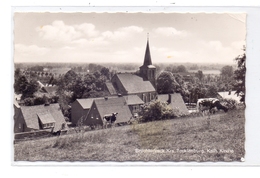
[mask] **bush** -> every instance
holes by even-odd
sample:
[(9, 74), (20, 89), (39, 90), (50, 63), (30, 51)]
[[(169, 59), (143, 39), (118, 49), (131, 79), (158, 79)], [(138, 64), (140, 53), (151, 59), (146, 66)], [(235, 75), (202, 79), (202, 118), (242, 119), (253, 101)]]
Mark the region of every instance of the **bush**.
[(25, 98), (24, 101), (25, 106), (33, 106), (34, 104), (34, 99), (32, 98)]
[(230, 110), (238, 109), (237, 108), (238, 102), (236, 100), (232, 99), (223, 99), (222, 98), (221, 103), (223, 103), (223, 105), (224, 105)]
[(161, 102), (157, 100), (155, 101), (153, 101), (146, 105), (144, 107), (140, 115), (139, 121), (142, 122), (152, 121), (157, 120), (169, 119), (170, 118), (179, 117), (180, 115), (180, 113), (178, 109), (177, 108), (173, 109), (168, 106), (167, 103), (168, 102)]

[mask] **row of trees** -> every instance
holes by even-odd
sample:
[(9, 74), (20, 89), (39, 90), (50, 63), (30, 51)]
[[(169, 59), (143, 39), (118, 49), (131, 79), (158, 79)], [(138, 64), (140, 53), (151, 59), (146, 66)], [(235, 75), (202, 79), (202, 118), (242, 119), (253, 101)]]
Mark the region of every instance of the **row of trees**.
[[(181, 93), (185, 102), (196, 102), (198, 98), (211, 97), (215, 97), (218, 95), (217, 92), (224, 91), (235, 90), (237, 94), (241, 96), (241, 101), (244, 101), (245, 91), (245, 65), (246, 55), (244, 54), (235, 59), (238, 67), (235, 71), (232, 66), (227, 65), (222, 67), (221, 72), (219, 76), (204, 75), (202, 71), (200, 70), (196, 73), (194, 77), (191, 76), (192, 79), (188, 82), (179, 74), (175, 72), (173, 67), (168, 67), (164, 71), (160, 73), (157, 79), (157, 92), (160, 94), (165, 94), (172, 93), (176, 92)], [(179, 66), (175, 69), (182, 69), (182, 66)]]
[(107, 95), (108, 94), (104, 89), (105, 83), (108, 79), (109, 75), (109, 71), (107, 68), (103, 67), (100, 71), (96, 71), (93, 73), (87, 73), (84, 75), (80, 75), (75, 72), (72, 70), (68, 71), (65, 75), (60, 78), (57, 84), (58, 86), (57, 92), (56, 92), (59, 97), (58, 101), (62, 109), (63, 113), (65, 116), (70, 118), (70, 103), (74, 102), (76, 99), (85, 98), (89, 98), (102, 97)]

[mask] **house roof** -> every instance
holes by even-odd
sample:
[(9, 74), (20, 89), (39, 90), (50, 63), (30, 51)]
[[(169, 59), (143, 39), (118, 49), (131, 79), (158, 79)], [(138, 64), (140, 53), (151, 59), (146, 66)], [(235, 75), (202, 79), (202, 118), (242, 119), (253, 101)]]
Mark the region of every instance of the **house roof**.
[(82, 99), (77, 99), (76, 101), (81, 105), (83, 109), (90, 109), (91, 106), (95, 98), (86, 98)]
[[(61, 129), (62, 128), (62, 124), (66, 122), (60, 108), (58, 103), (54, 104), (51, 104), (47, 106), (43, 105), (27, 106), (21, 106), (21, 110), (25, 121), (28, 128), (35, 129), (37, 130), (40, 129), (39, 120), (38, 122), (38, 117), (44, 121), (50, 120), (54, 119), (55, 123), (55, 126), (53, 131), (55, 132)], [(51, 117), (52, 118), (47, 118), (47, 117)]]
[(106, 82), (105, 84), (111, 96), (112, 95), (116, 95), (117, 93), (112, 83), (110, 82)]
[(238, 95), (234, 93), (237, 91), (231, 91), (230, 95), (229, 96), (229, 92), (218, 92), (218, 94), (222, 97), (220, 98), (228, 99), (232, 99), (238, 101), (236, 102), (240, 102), (240, 98), (241, 100), (240, 96), (236, 96)]
[(101, 117), (102, 117), (105, 115), (117, 112), (118, 113), (117, 118), (117, 122), (125, 122), (129, 121), (129, 120), (132, 116), (131, 112), (124, 98), (125, 97), (120, 97), (116, 98), (100, 99), (94, 101), (94, 102), (96, 105), (98, 111)]
[(43, 88), (47, 93), (52, 94), (50, 93), (55, 93), (56, 92), (58, 87), (56, 86), (44, 86)]
[(128, 94), (132, 94), (148, 92), (154, 92), (155, 90), (155, 89), (151, 83), (150, 81), (144, 81), (143, 78), (140, 77), (136, 75), (127, 73), (122, 73), (120, 74), (116, 74), (120, 81), (124, 87), (128, 92)]
[(189, 114), (188, 110), (185, 104), (181, 95), (179, 94), (181, 93), (175, 93), (173, 94), (159, 94), (158, 96), (158, 100), (164, 102), (168, 102), (169, 100), (169, 96), (171, 96), (171, 103), (168, 105), (173, 109), (178, 109), (181, 113), (185, 114)]
[(127, 103), (127, 105), (131, 105), (144, 104), (144, 102), (136, 95), (128, 95), (123, 97), (125, 98), (125, 99)]
[(53, 117), (49, 111), (44, 111), (46, 112), (38, 113), (37, 114), (42, 124), (53, 123), (55, 123), (55, 121)]
[[(103, 97), (99, 97), (97, 98), (88, 98), (76, 99), (77, 102), (81, 105), (83, 109), (90, 109), (94, 100), (103, 99), (105, 98)], [(119, 96), (111, 96), (108, 98), (116, 98)]]

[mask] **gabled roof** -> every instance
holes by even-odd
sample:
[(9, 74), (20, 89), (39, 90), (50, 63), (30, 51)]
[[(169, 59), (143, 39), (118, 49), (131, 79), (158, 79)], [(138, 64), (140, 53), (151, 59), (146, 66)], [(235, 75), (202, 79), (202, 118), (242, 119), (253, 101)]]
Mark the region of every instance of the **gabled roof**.
[(28, 128), (34, 129), (36, 130), (40, 129), (40, 127), (38, 117), (40, 115), (42, 119), (47, 120), (48, 119), (44, 118), (48, 116), (48, 114), (44, 114), (42, 113), (47, 113), (51, 114), (49, 116), (53, 118), (55, 121), (55, 126), (53, 131), (55, 132), (61, 129), (62, 128), (62, 124), (66, 122), (60, 108), (58, 103), (54, 104), (51, 104), (47, 106), (43, 105), (27, 106), (21, 106), (21, 110), (26, 124)]
[(125, 99), (127, 103), (127, 105), (133, 105), (144, 104), (144, 102), (136, 95), (126, 95), (128, 96), (123, 96)]
[(122, 84), (125, 89), (126, 91), (127, 89), (128, 94), (132, 94), (148, 92), (154, 92), (155, 90), (155, 89), (151, 83), (150, 81), (144, 81), (143, 78), (140, 77), (136, 75), (127, 73), (119, 73), (121, 74), (116, 74)]
[(111, 96), (112, 95), (117, 95), (117, 93), (112, 83), (113, 82), (106, 82), (105, 84)]
[(101, 117), (102, 117), (105, 115), (117, 112), (118, 113), (117, 117), (117, 121), (115, 122), (128, 122), (132, 115), (130, 110), (124, 98), (125, 97), (119, 97), (117, 98), (99, 99), (94, 101), (94, 102), (96, 105), (98, 111)]
[(83, 109), (90, 109), (91, 106), (95, 98), (86, 98), (82, 99), (77, 99), (76, 101), (81, 105)]
[(238, 95), (234, 93), (237, 91), (231, 91), (229, 95), (229, 92), (218, 92), (218, 94), (222, 97), (220, 98), (227, 99), (232, 99), (238, 101), (236, 102), (240, 102), (240, 98), (241, 100), (240, 96), (236, 96)]
[(45, 90), (47, 93), (52, 94), (56, 92), (58, 87), (56, 86), (45, 86), (44, 85), (43, 90)]
[(172, 94), (159, 94), (158, 96), (158, 100), (164, 102), (168, 102), (169, 100), (169, 96), (171, 96), (171, 103), (169, 103), (169, 106), (173, 109), (178, 109), (181, 113), (185, 114), (189, 114), (188, 110), (185, 104), (181, 95), (179, 94), (181, 93), (176, 93)]
[(53, 117), (49, 111), (44, 111), (46, 112), (38, 113), (37, 114), (42, 124), (53, 123), (55, 123), (55, 121)]
[[(103, 97), (99, 97), (97, 98), (88, 98), (76, 99), (76, 101), (80, 104), (83, 109), (90, 109), (94, 100), (103, 99), (105, 98)], [(109, 96), (109, 98), (116, 98), (119, 96)]]

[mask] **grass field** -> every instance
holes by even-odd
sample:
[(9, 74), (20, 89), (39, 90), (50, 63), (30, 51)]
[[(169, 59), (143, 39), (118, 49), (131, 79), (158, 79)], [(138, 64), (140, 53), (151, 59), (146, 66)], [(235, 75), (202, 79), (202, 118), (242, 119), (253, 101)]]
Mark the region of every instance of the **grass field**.
[(109, 129), (99, 130), (61, 136), (31, 141), (25, 141), (14, 144), (14, 160), (17, 161), (104, 161), (193, 161), (240, 161), (245, 153), (244, 144), (245, 138), (244, 125), (245, 123), (244, 110), (237, 110), (226, 113), (222, 113), (211, 116), (210, 123), (208, 123), (206, 117), (190, 117), (139, 124), (117, 127)]

